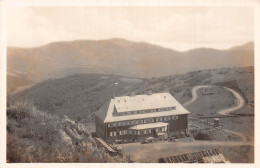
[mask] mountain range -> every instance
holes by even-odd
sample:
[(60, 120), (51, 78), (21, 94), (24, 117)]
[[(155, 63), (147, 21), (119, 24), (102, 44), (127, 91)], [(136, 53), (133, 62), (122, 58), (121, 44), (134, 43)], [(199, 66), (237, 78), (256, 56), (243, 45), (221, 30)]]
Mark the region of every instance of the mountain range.
[(55, 42), (40, 47), (28, 48), (8, 47), (7, 52), (7, 72), (8, 92), (15, 92), (19, 88), (24, 87), (51, 78), (57, 78), (78, 73), (82, 73), (119, 75), (138, 78), (147, 78), (164, 76), (177, 74), (181, 74), (192, 71), (225, 67), (242, 67), (254, 65), (254, 43), (252, 42), (224, 50), (220, 50), (208, 48), (200, 48), (182, 52), (143, 42), (134, 42), (123, 39), (116, 38), (107, 40), (80, 40), (65, 42)]

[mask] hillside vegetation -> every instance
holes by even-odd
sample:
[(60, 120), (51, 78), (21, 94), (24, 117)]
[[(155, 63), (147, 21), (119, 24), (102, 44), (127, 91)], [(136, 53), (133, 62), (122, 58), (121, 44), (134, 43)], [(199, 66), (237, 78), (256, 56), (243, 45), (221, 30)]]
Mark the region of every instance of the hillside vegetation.
[(18, 102), (7, 107), (7, 162), (12, 163), (45, 162), (96, 162), (100, 163), (105, 162), (124, 162), (126, 161), (118, 157), (114, 157), (112, 158), (101, 149), (97, 147), (94, 141), (90, 136), (84, 125), (79, 125), (71, 120), (61, 119), (57, 116), (52, 114), (48, 114), (37, 109), (35, 106), (28, 102)]
[[(130, 95), (132, 91), (138, 94), (145, 94), (150, 90), (156, 93), (159, 92), (170, 92), (181, 104), (191, 99), (191, 89), (197, 85), (213, 85), (229, 87), (237, 91), (243, 96), (246, 101), (245, 109), (248, 108), (252, 109), (254, 106), (254, 71), (253, 67), (249, 67), (245, 68), (225, 68), (191, 72), (183, 75), (177, 75), (161, 77), (157, 78), (145, 79), (128, 78), (119, 76), (90, 74), (75, 75), (59, 79), (48, 80), (38, 84), (12, 97), (12, 101), (19, 100), (27, 100), (36, 105), (39, 109), (62, 117), (66, 115), (74, 120), (87, 123), (91, 120), (94, 112), (98, 109), (107, 101), (113, 97), (116, 92), (116, 96), (125, 95)], [(252, 114), (252, 110), (241, 110), (241, 113), (247, 113), (248, 111)], [(115, 86), (114, 82), (118, 82), (118, 86)]]
[[(110, 157), (103, 151), (95, 146), (92, 139), (89, 135), (89, 125), (93, 124), (93, 113), (114, 96), (129, 95), (133, 92), (137, 94), (145, 94), (151, 90), (154, 92), (170, 92), (181, 104), (191, 99), (191, 89), (197, 85), (208, 85), (225, 86), (233, 89), (240, 93), (246, 101), (246, 105), (241, 109), (234, 113), (242, 115), (254, 115), (254, 67), (247, 67), (245, 68), (224, 68), (190, 72), (183, 75), (176, 75), (146, 79), (133, 78), (120, 76), (93, 74), (80, 74), (57, 79), (52, 79), (39, 83), (34, 86), (12, 96), (8, 97), (7, 114), (7, 161), (10, 162), (125, 162), (124, 159)], [(247, 118), (243, 119), (237, 118), (227, 118), (226, 121), (233, 129), (239, 129), (244, 126), (240, 124), (246, 122)], [(221, 95), (227, 95), (231, 93), (224, 93)], [(252, 116), (248, 121), (252, 122)], [(215, 96), (216, 101), (220, 98)], [(194, 112), (193, 108), (188, 111)], [(253, 127), (251, 123), (250, 130)], [(249, 123), (245, 126), (249, 127)], [(237, 127), (233, 126), (236, 123)]]

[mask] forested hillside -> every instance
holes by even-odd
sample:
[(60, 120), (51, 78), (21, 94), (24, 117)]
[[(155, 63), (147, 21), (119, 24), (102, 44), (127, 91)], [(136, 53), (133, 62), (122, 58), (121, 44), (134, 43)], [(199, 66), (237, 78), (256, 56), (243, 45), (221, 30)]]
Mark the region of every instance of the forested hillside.
[[(23, 100), (27, 100), (36, 105), (39, 109), (62, 117), (66, 115), (75, 120), (87, 122), (92, 119), (92, 114), (98, 109), (107, 101), (111, 99), (116, 93), (116, 96), (125, 95), (130, 95), (132, 91), (138, 94), (145, 94), (150, 90), (156, 93), (159, 92), (169, 92), (178, 100), (183, 103), (191, 98), (191, 90), (195, 85), (204, 85), (202, 84), (225, 86), (232, 88), (240, 93), (246, 101), (248, 105), (253, 106), (254, 104), (254, 71), (253, 67), (249, 67), (245, 68), (225, 68), (191, 72), (183, 75), (177, 75), (146, 79), (129, 78), (109, 75), (85, 74), (75, 75), (59, 79), (48, 80), (38, 84), (12, 97), (12, 102), (18, 99)], [(118, 86), (114, 84), (118, 82)]]

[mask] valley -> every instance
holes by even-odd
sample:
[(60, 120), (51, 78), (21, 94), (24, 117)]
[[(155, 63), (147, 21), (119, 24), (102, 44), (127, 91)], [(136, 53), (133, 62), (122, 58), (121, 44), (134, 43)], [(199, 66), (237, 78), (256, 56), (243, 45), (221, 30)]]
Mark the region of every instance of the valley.
[[(190, 72), (182, 75), (174, 75), (147, 79), (143, 78), (137, 78), (115, 75), (93, 74), (78, 74), (56, 79), (50, 79), (36, 84), (22, 91), (8, 97), (8, 112), (7, 110), (8, 122), (7, 128), (8, 136), (8, 148), (11, 153), (16, 159), (8, 158), (10, 162), (16, 161), (21, 162), (38, 162), (51, 161), (51, 159), (44, 154), (46, 151), (52, 152), (55, 147), (61, 158), (53, 157), (53, 161), (64, 162), (90, 162), (90, 158), (81, 158), (80, 152), (93, 151), (88, 154), (94, 161), (99, 162), (101, 157), (104, 162), (114, 162), (107, 156), (102, 156), (101, 151), (90, 145), (92, 140), (88, 137), (89, 133), (95, 131), (95, 127), (93, 115), (100, 107), (114, 96), (130, 95), (133, 91), (137, 94), (145, 94), (149, 91), (157, 92), (169, 92), (190, 111), (190, 123), (204, 127), (205, 123), (201, 121), (213, 122), (213, 118), (219, 118), (225, 132), (217, 132), (211, 133), (215, 140), (198, 149), (195, 144), (201, 145), (205, 142), (196, 141), (185, 147), (187, 152), (201, 149), (205, 149), (210, 146), (219, 146), (223, 153), (233, 156), (228, 159), (234, 162), (253, 162), (252, 154), (254, 150), (252, 146), (254, 139), (254, 71), (253, 67), (237, 67), (235, 68), (224, 68), (204, 70)], [(244, 99), (244, 106), (224, 116), (218, 113), (219, 110), (229, 108), (236, 105), (236, 96), (226, 89), (225, 87), (229, 88), (237, 92)], [(62, 144), (79, 153), (77, 156), (69, 155), (63, 156), (64, 152), (58, 142), (62, 142)], [(205, 85), (214, 86), (207, 90), (202, 88), (197, 90), (197, 99), (192, 98), (192, 89), (199, 85)], [(43, 151), (37, 159), (30, 161), (29, 156), (32, 155), (36, 146)], [(145, 160), (141, 161), (130, 154), (131, 144), (125, 146), (125, 155), (130, 155), (132, 159), (141, 162), (149, 162), (149, 157)], [(21, 158), (18, 151), (16, 156), (11, 152), (14, 150), (24, 150), (28, 150), (27, 158)], [(233, 145), (221, 148), (220, 144), (227, 142), (237, 144), (238, 148)], [(244, 157), (248, 159), (241, 160), (242, 155), (237, 155), (243, 151), (247, 151)], [(158, 152), (162, 152), (167, 148), (167, 144), (162, 145)], [(115, 162), (125, 162), (126, 157), (120, 160), (119, 157)], [(95, 157), (90, 154), (94, 151), (99, 151)], [(175, 145), (182, 144), (186, 146), (187, 142), (181, 142)], [(47, 130), (43, 128), (43, 123), (47, 125)], [(86, 134), (82, 134), (80, 130), (85, 130)], [(165, 157), (170, 152), (164, 152)], [(20, 107), (26, 101), (25, 106)], [(78, 149), (77, 144), (81, 144)], [(140, 145), (140, 150), (144, 147)], [(191, 119), (195, 117), (197, 120)], [(240, 144), (241, 140), (244, 144)], [(46, 134), (40, 135), (45, 132)], [(83, 149), (82, 146), (86, 145)]]

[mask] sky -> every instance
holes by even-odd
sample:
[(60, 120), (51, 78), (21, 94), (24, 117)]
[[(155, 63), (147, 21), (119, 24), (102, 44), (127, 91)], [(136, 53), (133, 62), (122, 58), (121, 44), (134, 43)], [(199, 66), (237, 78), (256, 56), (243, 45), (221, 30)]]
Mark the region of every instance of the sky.
[(243, 44), (254, 40), (254, 9), (251, 7), (214, 6), (210, 7), (205, 6), (201, 7), (180, 7), (176, 6), (170, 7), (151, 7), (145, 6), (133, 7), (127, 6), (93, 7), (87, 6), (79, 7), (75, 6), (71, 7), (62, 6), (46, 7), (31, 7), (17, 6), (15, 7), (9, 7), (7, 11), (7, 42), (8, 46), (25, 47), (32, 47), (44, 45), (56, 41), (69, 41), (81, 39), (94, 40), (100, 40), (114, 38), (122, 38), (133, 41), (140, 42), (146, 42), (181, 51), (184, 51), (196, 48), (205, 47), (220, 49), (224, 49)]

